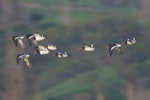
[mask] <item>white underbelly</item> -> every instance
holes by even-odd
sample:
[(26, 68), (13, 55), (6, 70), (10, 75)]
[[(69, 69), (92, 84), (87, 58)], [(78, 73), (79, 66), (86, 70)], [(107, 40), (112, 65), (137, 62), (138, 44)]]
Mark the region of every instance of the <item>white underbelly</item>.
[(41, 51), (40, 52), (41, 55), (49, 54), (49, 51), (47, 50), (43, 51), (45, 50)]
[(36, 41), (41, 41), (45, 39), (44, 37), (37, 36), (36, 38), (35, 36)]
[(52, 46), (48, 46), (48, 49), (51, 50), (56, 50), (57, 48)]
[(94, 51), (96, 49), (92, 48), (88, 47), (90, 48), (85, 48), (85, 51)]

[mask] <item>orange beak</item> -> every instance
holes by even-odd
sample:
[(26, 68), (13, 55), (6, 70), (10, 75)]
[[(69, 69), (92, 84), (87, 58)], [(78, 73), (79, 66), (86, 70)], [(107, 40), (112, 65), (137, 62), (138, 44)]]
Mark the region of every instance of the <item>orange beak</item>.
[(79, 48), (79, 50), (83, 50), (83, 48)]
[(108, 49), (109, 47), (109, 45), (106, 45), (103, 47)]
[(8, 40), (12, 40), (12, 37), (9, 37)]
[(54, 56), (56, 56), (56, 54), (51, 55)]

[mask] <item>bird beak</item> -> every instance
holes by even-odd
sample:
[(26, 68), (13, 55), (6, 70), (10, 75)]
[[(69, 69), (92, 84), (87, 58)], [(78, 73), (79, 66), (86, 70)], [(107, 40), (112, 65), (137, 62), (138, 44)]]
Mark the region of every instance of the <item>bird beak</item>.
[(12, 37), (9, 37), (8, 40), (12, 40)]
[(84, 50), (81, 48), (79, 48), (79, 50)]
[(109, 47), (110, 46), (106, 45), (103, 47), (108, 49)]
[(56, 56), (56, 54), (51, 55), (54, 56)]

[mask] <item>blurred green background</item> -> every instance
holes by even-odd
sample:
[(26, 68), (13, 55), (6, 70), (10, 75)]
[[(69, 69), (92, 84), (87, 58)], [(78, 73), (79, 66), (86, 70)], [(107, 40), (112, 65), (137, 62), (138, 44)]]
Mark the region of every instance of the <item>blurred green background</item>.
[[(149, 48), (150, 43), (149, 39), (150, 35), (150, 23), (149, 0), (0, 0), (0, 43), (1, 47), (0, 52), (0, 63), (1, 67), (0, 74), (0, 100), (148, 100), (150, 97), (150, 46)], [(39, 55), (34, 55), (30, 58), (33, 68), (28, 70), (24, 64), (16, 65), (16, 56), (20, 53), (27, 53), (32, 54), (34, 49), (27, 44), (27, 48), (24, 50), (19, 47), (16, 48), (11, 41), (8, 41), (8, 37), (14, 35), (21, 35), (36, 32), (46, 35), (47, 39), (39, 43), (46, 46), (49, 43), (56, 44), (63, 51), (68, 51), (72, 56), (71, 58), (63, 59), (52, 57), (53, 52), (48, 55), (41, 56)], [(114, 56), (110, 57), (107, 50), (103, 47), (108, 43), (123, 42), (125, 39), (134, 36), (137, 40), (137, 44), (130, 46), (123, 46), (123, 56), (115, 52)], [(83, 52), (78, 50), (82, 45), (84, 43), (94, 43), (96, 50), (93, 52)]]

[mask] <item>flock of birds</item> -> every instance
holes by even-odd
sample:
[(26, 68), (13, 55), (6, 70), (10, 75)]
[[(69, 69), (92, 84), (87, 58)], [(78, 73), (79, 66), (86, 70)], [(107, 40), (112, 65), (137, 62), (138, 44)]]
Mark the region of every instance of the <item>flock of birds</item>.
[[(56, 45), (50, 44), (49, 43), (47, 47), (46, 47), (38, 44), (38, 41), (41, 41), (46, 39), (47, 38), (43, 35), (38, 33), (34, 33), (30, 34), (27, 34), (19, 36), (12, 36), (8, 39), (11, 40), (12, 40), (16, 46), (21, 46), (19, 47), (25, 48), (24, 39), (28, 39), (27, 40), (30, 46), (34, 46), (34, 53), (32, 54), (38, 54), (42, 55), (49, 54), (51, 50), (52, 51), (59, 50)], [(109, 44), (105, 46), (108, 50), (110, 56), (114, 55), (113, 54), (113, 51), (116, 50), (120, 52), (122, 55), (123, 53), (123, 52), (121, 48), (123, 44), (127, 45), (131, 45), (136, 43), (136, 40), (134, 36), (133, 38), (129, 38), (124, 41), (121, 43), (120, 44), (118, 43)], [(23, 54), (18, 54), (18, 56), (16, 58), (16, 63), (19, 64), (21, 60), (22, 61), (25, 63), (28, 68), (32, 68), (32, 64), (30, 63), (29, 59), (31, 55), (25, 53)], [(87, 52), (91, 52), (95, 50), (94, 45), (95, 44), (91, 44), (89, 45), (85, 43), (83, 43), (83, 45), (79, 48), (82, 50)], [(67, 52), (63, 52), (58, 51), (52, 55), (55, 56), (59, 58), (64, 58), (72, 56)]]

